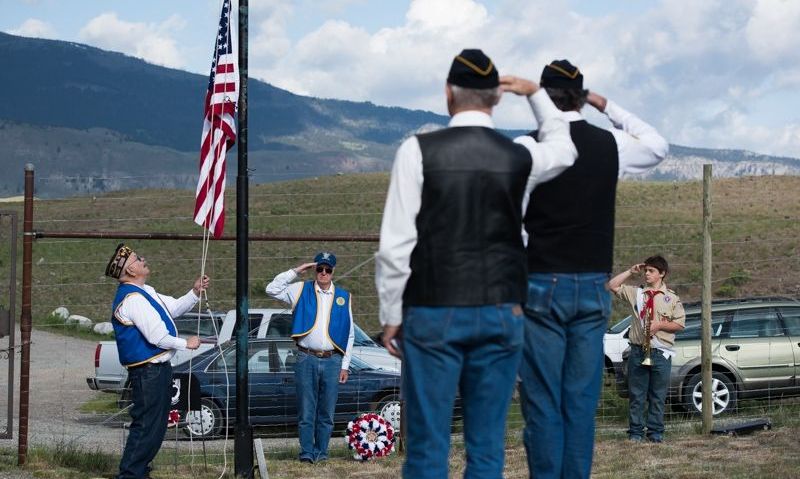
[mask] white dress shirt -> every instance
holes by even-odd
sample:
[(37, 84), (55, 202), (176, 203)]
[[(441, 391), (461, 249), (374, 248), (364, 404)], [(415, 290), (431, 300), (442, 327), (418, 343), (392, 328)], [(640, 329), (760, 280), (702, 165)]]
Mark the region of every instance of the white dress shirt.
[[(380, 322), (384, 325), (400, 325), (402, 321), (402, 298), (410, 273), (410, 256), (417, 242), (416, 217), (420, 210), (423, 181), (422, 155), (417, 137), (413, 136), (403, 142), (397, 152), (393, 167), (381, 226), (379, 251), (376, 256), (376, 285), (380, 302)], [(523, 197), (523, 217), (530, 193), (537, 184), (552, 179), (574, 163), (577, 153), (570, 137), (568, 124), (563, 118), (563, 113), (555, 107), (544, 89), (540, 89), (528, 99), (539, 126), (539, 142), (530, 136), (517, 137), (514, 141), (526, 147), (532, 156), (532, 167)], [(495, 128), (490, 115), (477, 111), (459, 112), (450, 119), (449, 127), (478, 126)], [(521, 234), (525, 231), (520, 224)]]
[[(608, 129), (614, 137), (617, 145), (619, 161), (619, 176), (641, 174), (663, 161), (667, 155), (669, 146), (667, 140), (658, 133), (655, 128), (608, 99), (604, 113), (615, 128)], [(563, 112), (566, 120), (570, 122), (584, 120), (583, 114), (576, 111)]]
[[(317, 307), (318, 317), (311, 332), (298, 341), (298, 345), (305, 348), (323, 351), (333, 350), (334, 346), (327, 334), (335, 289), (333, 281), (328, 290), (321, 289), (315, 280), (314, 285), (319, 303)], [(288, 304), (293, 308), (302, 291), (304, 282), (293, 282), (298, 276), (293, 268), (277, 275), (265, 288), (267, 295), (273, 298)], [(352, 296), (348, 305), (350, 322), (349, 335), (341, 367), (342, 370), (348, 370), (351, 359), (351, 352), (354, 341), (354, 330), (352, 316)]]
[[(175, 354), (175, 350), (186, 350), (186, 339), (170, 335), (159, 314), (145, 297), (140, 294), (129, 294), (122, 301), (115, 312), (115, 317), (123, 324), (129, 326), (133, 325), (139, 330), (148, 342), (168, 351), (167, 353), (153, 359), (152, 363), (168, 362)], [(191, 290), (179, 299), (157, 293), (150, 285), (144, 285), (140, 287), (161, 305), (167, 313), (171, 322), (175, 326), (173, 318), (183, 315), (193, 307), (199, 299)]]

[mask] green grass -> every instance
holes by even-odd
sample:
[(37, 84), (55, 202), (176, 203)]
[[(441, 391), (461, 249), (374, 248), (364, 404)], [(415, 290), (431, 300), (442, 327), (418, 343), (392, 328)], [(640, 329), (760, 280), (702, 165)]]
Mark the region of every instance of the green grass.
[[(719, 296), (800, 295), (799, 241), (800, 227), (800, 177), (758, 177), (714, 181), (713, 189), (714, 289)], [(702, 256), (702, 190), (700, 182), (664, 183), (625, 181), (619, 183), (616, 214), (615, 271), (621, 270), (651, 254), (665, 253), (673, 269), (666, 281), (686, 301), (699, 300)], [(250, 188), (249, 227), (250, 235), (378, 235), (388, 178), (385, 172), (324, 177), (259, 185)], [(33, 246), (33, 313), (36, 323), (59, 331), (59, 326), (48, 323), (47, 316), (58, 306), (67, 306), (71, 313), (87, 316), (96, 322), (108, 320), (115, 283), (102, 274), (117, 239), (37, 239)], [(138, 190), (93, 197), (35, 201), (34, 226), (39, 231), (92, 231), (201, 233), (191, 219), (193, 196), (192, 191)], [(372, 256), (377, 249), (376, 242), (341, 242), (323, 241), (251, 242), (249, 248), (249, 305), (254, 308), (279, 306), (264, 295), (263, 287), (275, 274), (310, 259), (320, 249), (331, 249), (339, 256), (336, 282), (353, 293), (355, 319), (367, 332), (379, 331)], [(199, 241), (140, 240), (128, 242), (150, 260), (153, 272), (150, 283), (159, 290), (176, 296), (187, 291), (200, 271), (202, 249)], [(212, 309), (226, 310), (235, 308), (235, 242), (210, 242), (205, 271), (213, 278), (208, 300)], [(228, 189), (226, 234), (235, 234), (234, 189)], [(615, 301), (613, 320), (628, 314), (627, 307)], [(9, 205), (21, 211), (20, 203)]]
[(22, 469), (17, 466), (17, 450), (9, 448), (0, 448), (0, 472), (7, 472), (13, 474), (8, 476), (0, 473), (0, 477), (16, 477), (15, 471), (25, 471), (37, 478), (56, 479), (79, 479), (92, 478), (100, 476), (109, 478), (119, 463), (119, 456), (96, 450), (87, 450), (77, 443), (73, 442), (61, 442), (49, 447), (29, 447), (26, 464)]
[(120, 395), (115, 393), (99, 392), (95, 392), (93, 397), (85, 402), (78, 408), (81, 413), (96, 414), (114, 414), (119, 412), (118, 402)]
[[(592, 478), (710, 478), (724, 477), (735, 478), (794, 477), (800, 468), (800, 455), (796, 451), (796, 439), (800, 427), (784, 426), (739, 437), (701, 436), (692, 431), (674, 432), (668, 430), (667, 442), (657, 445), (628, 443), (621, 434), (597, 436), (592, 473)], [(80, 479), (113, 476), (120, 457), (95, 451), (85, 451), (75, 444), (65, 443), (46, 448), (34, 447), (29, 450), (28, 463), (22, 470), (16, 467), (16, 449), (0, 449), (0, 472), (26, 472), (37, 478), (57, 478)], [(362, 477), (393, 479), (400, 476), (403, 454), (396, 453), (385, 459), (357, 464), (342, 447), (331, 448), (331, 459), (325, 463), (313, 465), (299, 463), (296, 459), (296, 448), (266, 449), (270, 478), (329, 478)], [(157, 479), (179, 478), (210, 479), (219, 477), (223, 467), (223, 456), (217, 453), (204, 457), (198, 446), (193, 457), (187, 454), (176, 456), (167, 446), (160, 452), (152, 476)], [(506, 463), (504, 478), (527, 478), (525, 452), (518, 432), (512, 432), (506, 439)], [(464, 449), (461, 441), (452, 444), (450, 460), (450, 477), (461, 477), (464, 469)], [(233, 453), (228, 450), (226, 478), (233, 478)]]

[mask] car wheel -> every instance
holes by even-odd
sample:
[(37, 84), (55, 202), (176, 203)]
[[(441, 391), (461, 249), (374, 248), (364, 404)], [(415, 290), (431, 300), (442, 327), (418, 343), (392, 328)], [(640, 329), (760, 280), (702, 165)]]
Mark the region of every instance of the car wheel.
[(185, 436), (193, 438), (200, 438), (204, 439), (218, 436), (223, 426), (224, 419), (220, 409), (216, 403), (209, 398), (202, 398), (200, 411), (191, 411), (186, 414), (186, 426), (182, 429)]
[(381, 416), (391, 424), (395, 431), (399, 432), (401, 420), (401, 408), (399, 396), (395, 394), (391, 394), (384, 397), (378, 401), (375, 410), (377, 414)]
[[(728, 376), (719, 372), (712, 372), (712, 382), (711, 387), (712, 401), (712, 415), (715, 416), (735, 410), (737, 395), (735, 387)], [(701, 373), (696, 373), (689, 381), (685, 389), (684, 403), (689, 411), (696, 414), (702, 414), (702, 394), (703, 390), (702, 377)]]

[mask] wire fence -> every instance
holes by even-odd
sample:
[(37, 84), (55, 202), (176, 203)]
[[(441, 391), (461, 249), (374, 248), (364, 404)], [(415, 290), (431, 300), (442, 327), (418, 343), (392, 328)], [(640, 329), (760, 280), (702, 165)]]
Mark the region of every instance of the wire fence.
[[(740, 300), (758, 297), (800, 298), (798, 242), (800, 230), (800, 177), (716, 179), (713, 186), (713, 291), (715, 302), (713, 320), (715, 419), (725, 421), (769, 417), (773, 426), (797, 426), (800, 409), (800, 303), (790, 299)], [(113, 337), (104, 334), (116, 283), (102, 274), (117, 239), (36, 239), (33, 251), (33, 317), (30, 443), (42, 445), (70, 442), (85, 449), (120, 455), (127, 433), (129, 397), (125, 394), (126, 373), (117, 361)], [(285, 306), (266, 297), (264, 287), (276, 274), (310, 260), (318, 250), (334, 251), (339, 261), (334, 281), (352, 293), (354, 320), (359, 327), (349, 381), (340, 388), (332, 448), (339, 456), (348, 456), (342, 439), (346, 423), (360, 413), (377, 412), (399, 426), (400, 397), (398, 368), (374, 340), (380, 331), (373, 256), (378, 247), (375, 241), (265, 242), (251, 242), (249, 263), (250, 351), (250, 418), (257, 436), (264, 439), (267, 461), (298, 455), (293, 343), (286, 339), (288, 324)], [(616, 210), (615, 273), (653, 254), (664, 254), (672, 267), (666, 283), (688, 304), (700, 300), (702, 252), (702, 184), (698, 182), (662, 183), (620, 182)], [(388, 179), (386, 173), (372, 173), (280, 182), (251, 187), (249, 224), (251, 234), (324, 235), (378, 235)], [(232, 427), (235, 416), (234, 362), (229, 342), (218, 347), (209, 342), (191, 360), (175, 367), (176, 374), (192, 372), (202, 397), (202, 411), (181, 416), (178, 427), (171, 429), (156, 463), (164, 467), (193, 464), (219, 469), (232, 463)], [(136, 190), (97, 196), (35, 201), (34, 230), (49, 232), (81, 231), (199, 233), (191, 218), (194, 198), (190, 191)], [(666, 419), (668, 434), (696, 434), (699, 427), (699, 308), (687, 307), (687, 327), (677, 340)], [(235, 306), (235, 242), (211, 241), (204, 272), (213, 279), (206, 302), (178, 323), (182, 333), (221, 338)], [(152, 265), (150, 284), (162, 293), (178, 297), (188, 291), (201, 270), (202, 245), (199, 241), (142, 240), (129, 243)], [(628, 420), (623, 354), (628, 344), (624, 322), (611, 330), (606, 338), (606, 375), (597, 414), (598, 438), (624, 438)], [(507, 421), (508, 441), (519, 445), (524, 422), (515, 398)], [(615, 299), (611, 326), (629, 316), (628, 306)], [(226, 232), (235, 232), (234, 197), (229, 196)], [(457, 416), (453, 423), (453, 442), (462, 442)], [(63, 180), (38, 178), (37, 183)]]

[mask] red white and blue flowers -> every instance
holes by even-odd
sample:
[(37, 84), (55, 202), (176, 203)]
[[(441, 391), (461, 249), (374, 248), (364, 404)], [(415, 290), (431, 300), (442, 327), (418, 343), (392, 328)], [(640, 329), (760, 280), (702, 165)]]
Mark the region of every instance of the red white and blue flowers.
[(388, 456), (394, 449), (394, 440), (395, 434), (392, 425), (380, 415), (373, 413), (368, 413), (360, 416), (348, 423), (345, 440), (348, 446), (353, 452), (353, 457), (358, 460), (368, 460), (377, 457)]

